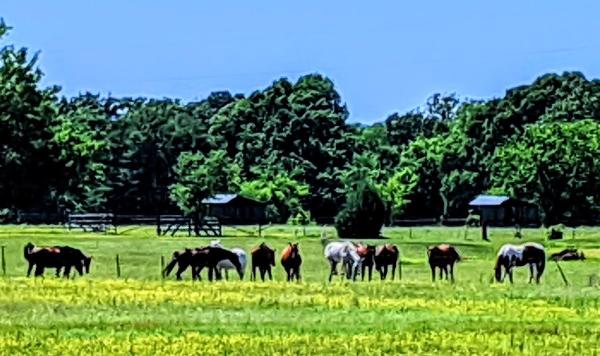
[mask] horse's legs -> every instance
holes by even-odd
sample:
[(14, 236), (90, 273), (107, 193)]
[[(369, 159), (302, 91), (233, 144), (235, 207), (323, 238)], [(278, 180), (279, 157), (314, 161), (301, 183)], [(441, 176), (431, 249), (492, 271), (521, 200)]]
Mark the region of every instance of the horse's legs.
[(363, 264), (361, 267), (361, 280), (364, 281), (365, 276), (365, 272), (367, 268), (367, 266)]
[(372, 265), (368, 267), (368, 271), (369, 275), (368, 276), (368, 280), (371, 281), (372, 279), (372, 273), (373, 267)]
[(393, 281), (395, 278), (396, 267), (396, 263), (394, 262), (392, 265), (391, 269), (392, 271), (392, 275), (391, 280)]
[(34, 273), (36, 277), (41, 276), (43, 276), (44, 271), (44, 267), (38, 264), (39, 265), (36, 265), (35, 273)]
[(60, 275), (61, 267), (57, 267), (56, 270), (55, 275), (57, 278), (61, 276)]
[(445, 279), (448, 280), (449, 278), (448, 271), (448, 267), (449, 266), (445, 265), (444, 264), (443, 269), (445, 275)]
[(178, 280), (182, 280), (181, 274), (185, 271), (186, 267), (185, 267), (181, 265), (180, 266), (179, 264), (178, 269), (176, 273), (176, 279)]
[(534, 278), (534, 265), (535, 264), (531, 263), (529, 265), (530, 274), (529, 283), (531, 284)]
[(301, 280), (300, 267), (298, 266), (295, 270), (296, 280), (299, 281)]
[(510, 283), (513, 284), (513, 271), (511, 267), (507, 272), (507, 275), (508, 273)]
[(335, 261), (331, 260), (330, 261), (330, 270), (329, 281), (330, 283), (334, 274), (338, 274), (336, 273), (336, 269), (337, 263)]
[(228, 269), (226, 269), (224, 270), (225, 274), (224, 272), (225, 276), (225, 279), (228, 280)]
[(273, 278), (272, 275), (271, 266), (269, 266), (266, 271), (268, 275), (270, 281), (271, 280), (272, 282)]
[(451, 281), (453, 284), (455, 280), (454, 275), (453, 266), (454, 268), (454, 263), (452, 263), (449, 265), (450, 269), (450, 275)]
[[(71, 271), (71, 265), (66, 265), (64, 271), (64, 277), (68, 279)], [(60, 268), (57, 268), (57, 277), (60, 270)]]
[(434, 265), (430, 265), (432, 276), (432, 282), (435, 282), (435, 267)]
[(32, 270), (35, 264), (30, 262), (29, 263), (29, 264), (27, 272), (27, 277), (30, 277)]

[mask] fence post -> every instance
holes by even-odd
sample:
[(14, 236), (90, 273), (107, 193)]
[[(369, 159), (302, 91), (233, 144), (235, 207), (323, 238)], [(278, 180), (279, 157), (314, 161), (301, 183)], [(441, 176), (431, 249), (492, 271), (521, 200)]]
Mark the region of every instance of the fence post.
[(156, 219), (156, 226), (157, 236), (160, 236), (161, 235), (160, 222), (160, 214), (157, 214)]
[(119, 256), (120, 255), (116, 254), (116, 260), (115, 258), (116, 266), (116, 272), (117, 278), (120, 278), (121, 274), (120, 263)]
[(260, 222), (259, 221), (258, 228), (258, 237), (262, 237), (262, 226)]
[(160, 269), (161, 279), (164, 279), (164, 273), (165, 261), (164, 256), (161, 255), (160, 260)]
[(5, 253), (5, 247), (3, 244), (1, 247), (0, 245), (1, 253), (1, 264), (3, 276), (6, 276), (6, 270)]
[(412, 239), (412, 227), (409, 227), (409, 239)]
[(402, 280), (402, 262), (400, 258), (400, 261), (398, 263), (398, 270), (399, 280)]

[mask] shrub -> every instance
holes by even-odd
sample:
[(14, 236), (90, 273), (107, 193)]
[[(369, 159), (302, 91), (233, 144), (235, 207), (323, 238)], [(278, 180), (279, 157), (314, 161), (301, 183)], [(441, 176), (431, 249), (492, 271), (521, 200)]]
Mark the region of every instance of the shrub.
[(385, 205), (378, 193), (371, 185), (364, 183), (359, 185), (355, 191), (348, 193), (345, 206), (338, 214), (335, 219), (335, 227), (340, 238), (378, 238), (385, 219)]

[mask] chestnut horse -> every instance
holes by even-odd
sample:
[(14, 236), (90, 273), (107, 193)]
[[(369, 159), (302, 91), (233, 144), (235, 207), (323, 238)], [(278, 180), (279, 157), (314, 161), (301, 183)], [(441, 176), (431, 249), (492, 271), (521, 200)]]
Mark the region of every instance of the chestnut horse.
[[(439, 268), (440, 279), (442, 279), (444, 273), (447, 280), (449, 274), (452, 282), (454, 282), (454, 263), (461, 261), (461, 257), (456, 248), (447, 244), (442, 244), (437, 246), (431, 246), (427, 248), (428, 261), (431, 269), (432, 277), (432, 281), (435, 281), (435, 269)], [(449, 266), (450, 273), (447, 271)]]
[(397, 246), (392, 244), (386, 244), (376, 248), (374, 259), (376, 268), (380, 275), (381, 280), (387, 279), (388, 267), (391, 266), (391, 270), (392, 274), (391, 278), (393, 281), (395, 277), (396, 267), (399, 260), (399, 250)]
[(275, 267), (275, 249), (269, 248), (263, 241), (259, 246), (254, 248), (251, 252), (252, 264), (252, 270), (251, 279), (256, 281), (256, 270), (258, 267), (260, 274), (261, 280), (264, 281), (265, 279), (265, 274), (268, 274), (268, 278), (272, 280), (271, 266)]
[(302, 263), (302, 259), (299, 252), (298, 243), (290, 243), (282, 251), (281, 263), (286, 271), (287, 277), (287, 281), (293, 281), (294, 277), (298, 282), (301, 279), (300, 274), (300, 267)]
[(356, 251), (361, 258), (363, 259), (361, 267), (361, 278), (364, 282), (365, 274), (365, 270), (368, 269), (368, 280), (371, 281), (372, 279), (372, 271), (375, 264), (375, 260), (376, 248), (374, 245), (364, 245), (360, 243), (356, 245)]
[(81, 250), (67, 246), (41, 247), (35, 247), (32, 243), (28, 243), (24, 249), (24, 256), (28, 263), (28, 267), (27, 276), (29, 277), (34, 266), (36, 267), (34, 276), (42, 276), (45, 268), (56, 268), (56, 276), (59, 277), (61, 269), (64, 268), (64, 277), (68, 278), (70, 275), (71, 268), (75, 268), (81, 277), (84, 273), (89, 273), (92, 257), (85, 255)]
[(502, 273), (503, 268), (506, 276), (507, 274), (511, 283), (513, 283), (513, 267), (520, 267), (528, 264), (530, 268), (530, 275), (529, 284), (533, 281), (535, 274), (535, 279), (538, 284), (545, 268), (545, 250), (544, 246), (538, 243), (531, 242), (520, 245), (516, 245), (506, 244), (501, 247), (498, 253), (495, 268), (495, 278), (497, 282), (502, 282), (505, 276)]

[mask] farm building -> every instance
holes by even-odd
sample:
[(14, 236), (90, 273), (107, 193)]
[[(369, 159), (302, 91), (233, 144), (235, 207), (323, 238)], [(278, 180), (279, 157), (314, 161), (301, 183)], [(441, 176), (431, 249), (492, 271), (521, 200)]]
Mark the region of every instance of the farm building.
[(533, 204), (505, 196), (479, 195), (469, 203), (470, 207), (475, 209), (485, 223), (490, 226), (512, 226), (516, 225), (525, 226), (540, 226), (540, 221), (538, 208)]
[(236, 194), (217, 194), (210, 198), (201, 201), (207, 208), (207, 215), (218, 218), (221, 223), (226, 224), (253, 224), (264, 223), (266, 215), (265, 212), (266, 204), (262, 202)]

